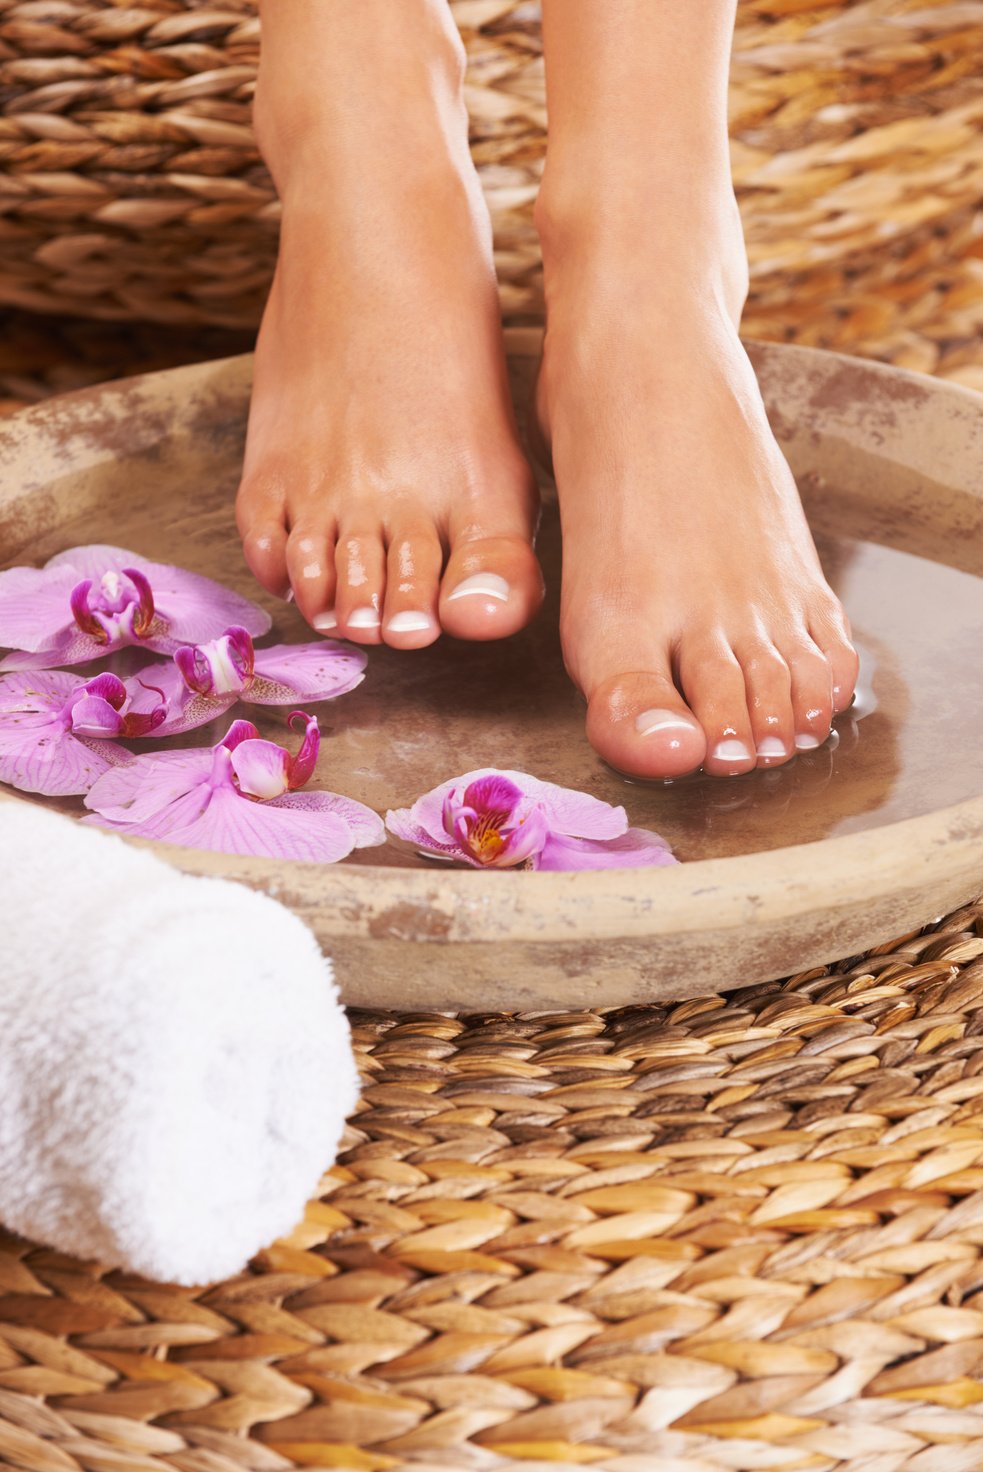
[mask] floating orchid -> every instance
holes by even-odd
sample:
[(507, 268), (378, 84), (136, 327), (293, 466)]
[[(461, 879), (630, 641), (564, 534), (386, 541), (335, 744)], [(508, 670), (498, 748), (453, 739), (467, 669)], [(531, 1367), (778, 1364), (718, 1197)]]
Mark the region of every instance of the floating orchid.
[(443, 784), (420, 798), (412, 808), (387, 813), (388, 831), (427, 855), (459, 861), (474, 867), (568, 870), (670, 865), (676, 862), (667, 843), (654, 832), (629, 828), (625, 812), (587, 794), (539, 780), (521, 772), (478, 769)]
[(163, 702), (146, 712), (134, 711), (127, 686), (114, 675), (106, 673), (83, 684), (69, 672), (37, 671), (0, 676), (0, 780), (25, 791), (57, 796), (84, 794), (107, 769), (130, 760), (127, 753), (115, 747), (111, 738), (148, 736), (155, 733), (166, 716)]
[(297, 791), (313, 776), (320, 742), (317, 719), (297, 710), (288, 718), (292, 728), (302, 721), (304, 736), (296, 755), (261, 737), (251, 722), (235, 720), (223, 740), (213, 747), (161, 752), (135, 758), (125, 766), (105, 773), (95, 784), (85, 800), (93, 815), (83, 821), (127, 834), (221, 852), (334, 863), (356, 848), (385, 842), (384, 826), (379, 816), (358, 802), (326, 791)]
[(127, 646), (137, 646), (168, 655), (183, 644), (216, 638), (231, 625), (239, 625), (255, 636), (267, 632), (271, 620), (261, 608), (210, 579), (167, 564), (152, 562), (119, 548), (99, 544), (74, 548), (53, 557), (43, 568), (19, 567), (0, 573), (0, 645), (15, 651), (0, 662), (0, 670), (42, 669), (83, 663)]
[(168, 715), (158, 734), (164, 736), (198, 727), (229, 709), (238, 700), (261, 705), (283, 705), (330, 699), (354, 688), (363, 680), (367, 657), (361, 650), (328, 640), (256, 650), (247, 629), (235, 625), (209, 643), (182, 646), (175, 651), (173, 663), (144, 673), (145, 680), (159, 686), (168, 704)]

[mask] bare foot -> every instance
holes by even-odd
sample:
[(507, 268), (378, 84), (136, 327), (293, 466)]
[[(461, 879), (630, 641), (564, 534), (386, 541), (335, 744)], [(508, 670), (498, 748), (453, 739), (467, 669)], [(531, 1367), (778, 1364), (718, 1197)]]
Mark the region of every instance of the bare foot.
[(532, 548), (537, 512), (536, 486), (518, 441), (507, 385), (488, 219), (470, 158), (462, 93), (463, 51), (443, 0), (361, 0), (358, 5), (310, 7), (302, 0), (278, 0), (264, 19), (264, 49), (256, 102), (257, 134), (281, 195), (283, 218), (279, 261), (257, 348), (246, 455), (236, 514), (247, 561), (260, 582), (275, 595), (292, 591), (302, 614), (314, 628), (364, 643), (414, 648), (431, 643), (442, 629), (463, 638), (486, 639), (514, 633), (539, 609), (543, 582)]
[[(827, 740), (833, 715), (851, 702), (858, 668), (844, 611), (825, 581), (791, 473), (770, 430), (753, 371), (737, 335), (748, 270), (733, 196), (686, 225), (678, 212), (660, 240), (606, 225), (603, 218), (555, 220), (545, 202), (540, 209), (549, 320), (535, 405), (538, 436), (552, 459), (560, 500), (564, 553), (561, 629), (565, 659), (571, 675), (588, 700), (587, 735), (600, 756), (625, 773), (649, 778), (674, 777), (701, 767), (721, 777), (779, 764)], [(608, 212), (607, 220), (632, 219), (630, 210)]]

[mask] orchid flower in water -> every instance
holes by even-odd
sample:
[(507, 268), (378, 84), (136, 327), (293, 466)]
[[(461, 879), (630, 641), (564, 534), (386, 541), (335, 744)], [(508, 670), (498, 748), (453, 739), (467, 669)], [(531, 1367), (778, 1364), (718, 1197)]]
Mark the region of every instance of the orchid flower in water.
[(0, 676), (0, 780), (24, 791), (60, 796), (84, 794), (107, 769), (130, 760), (129, 755), (115, 746), (112, 739), (154, 735), (164, 721), (166, 708), (159, 691), (157, 706), (142, 712), (134, 709), (129, 687), (109, 672), (84, 683), (68, 672), (36, 671)]
[(354, 800), (326, 791), (299, 791), (315, 772), (320, 740), (317, 719), (297, 710), (288, 718), (291, 728), (302, 722), (304, 735), (299, 750), (293, 755), (276, 743), (260, 739), (258, 730), (250, 721), (235, 720), (223, 740), (214, 747), (167, 751), (137, 757), (126, 765), (107, 772), (94, 784), (85, 801), (93, 814), (84, 821), (129, 835), (227, 853), (331, 863), (343, 858), (356, 848), (385, 842), (384, 826), (377, 814)]
[(238, 700), (261, 705), (283, 705), (326, 700), (351, 690), (363, 680), (367, 657), (361, 650), (328, 640), (256, 650), (249, 633), (243, 626), (228, 627), (220, 638), (203, 644), (181, 646), (174, 652), (173, 663), (144, 674), (163, 690), (169, 713), (158, 734), (165, 736), (195, 728), (228, 710)]
[(677, 863), (667, 843), (655, 833), (629, 827), (625, 812), (587, 794), (539, 780), (521, 772), (479, 769), (447, 782), (421, 797), (412, 808), (387, 813), (386, 823), (390, 833), (426, 855), (461, 862), (476, 867), (569, 870), (671, 865)]
[(167, 655), (183, 644), (216, 638), (232, 625), (242, 626), (253, 636), (267, 632), (271, 620), (261, 608), (210, 579), (167, 564), (152, 562), (112, 545), (90, 545), (59, 553), (42, 568), (19, 567), (0, 573), (0, 645), (15, 651), (0, 662), (0, 670), (42, 669), (83, 663), (127, 646), (138, 646)]

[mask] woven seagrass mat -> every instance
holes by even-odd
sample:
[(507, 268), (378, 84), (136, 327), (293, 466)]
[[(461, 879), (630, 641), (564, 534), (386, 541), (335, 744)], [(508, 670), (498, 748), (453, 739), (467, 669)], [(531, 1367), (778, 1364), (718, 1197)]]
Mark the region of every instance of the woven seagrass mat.
[[(354, 1015), (366, 1090), (335, 1165), (293, 1235), (260, 1255), (242, 1277), (198, 1292), (152, 1284), (0, 1235), (0, 1465), (37, 1472), (273, 1472), (293, 1466), (443, 1472), (594, 1466), (614, 1472), (978, 1472), (983, 1460), (983, 902), (871, 954), (781, 982), (669, 1007), (532, 1016)], [(249, 3), (0, 1), (0, 295), (34, 308), (78, 304), (61, 320), (8, 312), (0, 354), (0, 408), (121, 374), (247, 348), (272, 257), (275, 212), (245, 124), (257, 42)], [(735, 163), (754, 266), (747, 334), (853, 350), (983, 387), (983, 83), (983, 0), (759, 1), (743, 4), (734, 77)], [(542, 82), (532, 7), (495, 0), (459, 0), (471, 52), (475, 147), (495, 214), (504, 305), (511, 323), (537, 321), (541, 291), (528, 211), (542, 152)], [(176, 320), (177, 282), (195, 326), (92, 322), (82, 307)]]
[(615, 1472), (793, 1472), (970, 1472), (983, 1466), (983, 904), (865, 957), (775, 983), (666, 1007), (528, 1015), (355, 1014), (353, 1022), (366, 1088), (336, 1164), (294, 1234), (263, 1252), (244, 1275), (199, 1292), (152, 1284), (0, 1236), (0, 1460), (32, 1472), (270, 1472), (293, 1466), (419, 1471), (595, 1466)]

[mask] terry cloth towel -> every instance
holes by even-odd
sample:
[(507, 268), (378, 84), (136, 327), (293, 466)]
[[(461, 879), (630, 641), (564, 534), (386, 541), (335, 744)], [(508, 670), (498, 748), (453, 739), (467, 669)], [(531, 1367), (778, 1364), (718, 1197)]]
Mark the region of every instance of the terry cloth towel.
[(336, 1151), (343, 1124), (358, 1095), (348, 1022), (338, 1000), (329, 964), (307, 927), (278, 902), (230, 881), (182, 875), (146, 850), (27, 803), (4, 801), (0, 811), (0, 1219), (13, 1231), (82, 1258), (180, 1284), (202, 1284), (240, 1271), (255, 1252), (296, 1226)]

